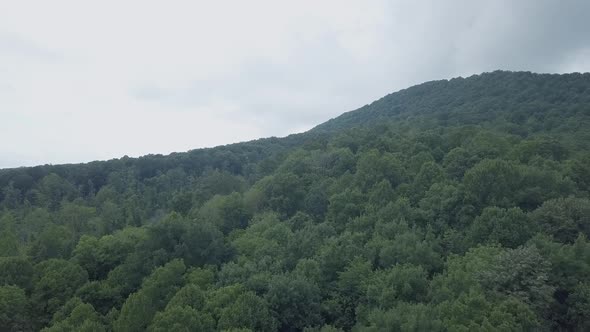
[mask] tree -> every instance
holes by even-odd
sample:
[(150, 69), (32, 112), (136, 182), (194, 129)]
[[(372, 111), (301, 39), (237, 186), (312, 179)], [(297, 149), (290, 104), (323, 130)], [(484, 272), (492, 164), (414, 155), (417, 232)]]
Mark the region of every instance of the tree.
[(91, 305), (84, 303), (77, 298), (73, 298), (57, 313), (55, 314), (51, 327), (42, 330), (45, 332), (72, 331), (70, 332), (79, 331), (98, 331), (96, 332), (107, 331), (102, 321), (102, 317), (99, 316)]
[(9, 214), (5, 214), (0, 220), (0, 257), (15, 256), (19, 255), (20, 248), (19, 247), (19, 242), (15, 230), (15, 220), (13, 216)]
[(497, 256), (496, 260), (492, 264), (476, 274), (476, 277), (484, 288), (490, 292), (502, 294), (513, 297), (524, 303), (528, 304), (539, 312), (543, 312), (548, 306), (552, 298), (554, 287), (548, 283), (549, 278), (550, 264), (540, 254), (538, 250), (535, 246), (527, 246), (514, 249), (509, 249)]
[(366, 282), (366, 292), (369, 303), (383, 309), (393, 309), (398, 302), (402, 301), (410, 303), (425, 302), (428, 298), (429, 285), (428, 274), (421, 266), (417, 266), (410, 264), (396, 265), (388, 269), (377, 271), (371, 279)]
[(394, 188), (405, 180), (405, 173), (399, 160), (392, 153), (380, 153), (376, 150), (371, 150), (361, 155), (357, 163), (357, 171), (355, 175), (355, 181), (363, 190), (367, 190), (376, 184), (386, 179)]
[(436, 311), (430, 306), (422, 304), (412, 304), (400, 302), (395, 308), (390, 310), (377, 309), (370, 312), (366, 323), (358, 323), (356, 330), (371, 331), (444, 331), (442, 323), (436, 314)]
[(506, 247), (515, 248), (523, 244), (532, 237), (536, 226), (534, 223), (530, 222), (528, 217), (523, 211), (518, 208), (504, 209), (496, 207), (489, 207), (484, 209), (481, 215), (477, 217), (471, 225), (467, 233), (467, 236), (473, 246), (480, 244), (493, 243), (500, 244)]
[(47, 322), (49, 318), (88, 280), (88, 274), (82, 267), (72, 262), (61, 259), (50, 259), (37, 264), (35, 267), (34, 287), (31, 296), (32, 302), (36, 308), (39, 319), (43, 323)]
[(480, 162), (466, 172), (464, 178), (465, 189), (469, 199), (479, 206), (491, 206), (508, 207), (512, 205), (515, 200), (514, 193), (520, 184), (520, 176), (518, 170), (514, 165), (502, 160), (491, 160), (487, 159)]
[(531, 213), (531, 219), (537, 223), (545, 233), (553, 236), (558, 240), (562, 242), (570, 243), (574, 242), (580, 233), (584, 234), (586, 237), (590, 237), (590, 200), (583, 198), (577, 198), (570, 197), (566, 198), (560, 198), (547, 201), (540, 207)]
[(529, 306), (513, 298), (509, 298), (499, 303), (490, 302), (486, 296), (476, 289), (473, 289), (468, 292), (461, 294), (458, 298), (446, 301), (438, 305), (438, 309), (445, 330), (452, 331), (472, 331), (476, 330), (489, 331), (501, 330), (510, 331), (533, 331), (538, 330), (541, 326), (536, 315)]
[(120, 331), (143, 331), (148, 327), (156, 312), (164, 308), (177, 291), (183, 282), (182, 277), (186, 269), (184, 263), (180, 260), (173, 260), (165, 265), (155, 269), (149, 277), (145, 279), (140, 290), (138, 292), (131, 294), (122, 307), (121, 312), (117, 320), (113, 325), (115, 332)]
[(209, 314), (200, 312), (188, 306), (173, 306), (162, 312), (158, 312), (155, 316), (147, 331), (154, 332), (181, 331), (192, 332), (190, 331), (199, 332), (215, 331), (215, 321)]
[(32, 286), (32, 281), (34, 273), (33, 265), (28, 257), (18, 256), (14, 256), (10, 257), (0, 257), (0, 285), (15, 285), (26, 290), (30, 290)]
[(211, 224), (206, 222), (194, 222), (189, 224), (189, 225), (181, 238), (185, 251), (183, 256), (189, 265), (201, 266), (207, 264), (217, 264), (225, 260), (228, 252), (224, 242), (223, 233)]
[(528, 163), (536, 157), (560, 161), (566, 158), (568, 154), (567, 148), (558, 141), (550, 138), (536, 138), (534, 139), (528, 139), (522, 141), (512, 148), (511, 155), (520, 160), (521, 162)]
[(101, 273), (100, 262), (98, 255), (99, 239), (93, 236), (83, 235), (79, 240), (73, 252), (73, 260), (85, 269), (89, 274), (90, 279), (96, 279), (104, 275)]
[(463, 148), (457, 147), (448, 152), (445, 156), (443, 160), (443, 166), (447, 174), (453, 179), (458, 180), (462, 179), (466, 171), (472, 167), (477, 162), (478, 158)]
[(75, 189), (72, 184), (65, 180), (55, 173), (52, 173), (44, 177), (41, 181), (39, 185), (43, 200), (48, 208), (53, 211), (57, 210), (59, 208), (61, 201), (65, 198), (69, 198), (75, 194)]
[(270, 313), (267, 302), (262, 298), (258, 297), (254, 292), (245, 292), (238, 297), (236, 301), (222, 311), (218, 324), (218, 329), (226, 330), (233, 328), (246, 328), (255, 331), (276, 331), (277, 327), (277, 321)]
[(190, 268), (187, 272), (184, 277), (186, 284), (194, 285), (198, 287), (202, 290), (205, 290), (213, 286), (215, 279), (215, 272), (213, 267), (202, 268), (196, 267), (198, 268)]
[(369, 203), (375, 206), (375, 207), (379, 207), (384, 206), (393, 201), (395, 197), (395, 193), (391, 185), (388, 180), (383, 180), (378, 183), (370, 190), (368, 199)]
[(142, 292), (138, 292), (130, 295), (121, 309), (121, 312), (118, 318), (113, 325), (113, 331), (118, 332), (124, 332), (145, 331), (149, 325), (156, 311), (154, 304), (149, 296)]
[(93, 225), (93, 218), (96, 218), (96, 208), (85, 206), (74, 203), (64, 203), (59, 212), (59, 216), (60, 222), (68, 228), (72, 234), (79, 236), (79, 234), (88, 233), (92, 232), (95, 225)]
[(231, 231), (237, 229), (242, 229), (246, 227), (251, 216), (246, 209), (244, 202), (240, 193), (235, 192), (226, 196), (215, 196), (204, 204), (199, 211), (199, 220), (205, 220), (215, 225), (225, 234), (227, 234)]
[(590, 191), (590, 154), (587, 153), (578, 158), (566, 161), (567, 169), (569, 177), (574, 181), (580, 190), (588, 192)]
[(189, 221), (183, 217), (176, 213), (172, 213), (163, 220), (147, 228), (147, 239), (140, 244), (140, 248), (146, 252), (159, 253), (159, 255), (164, 255), (163, 260), (166, 261), (176, 258), (184, 258), (188, 264), (193, 265), (215, 264), (220, 262), (225, 258), (226, 250), (223, 238), (223, 233), (210, 223), (206, 221)]
[(4, 187), (1, 191), (4, 197), (1, 204), (9, 209), (16, 209), (22, 201), (22, 191), (17, 188), (14, 187), (14, 183), (12, 181), (8, 186)]
[(276, 317), (279, 322), (279, 329), (283, 331), (296, 330), (301, 330), (306, 327), (318, 326), (322, 324), (322, 319), (320, 313), (320, 291), (316, 285), (302, 278), (293, 276), (281, 275), (273, 277), (269, 285), (269, 290), (265, 297), (269, 304), (271, 310), (276, 313)]
[(377, 230), (376, 234), (367, 246), (375, 251), (376, 261), (379, 266), (386, 268), (399, 264), (409, 263), (423, 266), (427, 271), (431, 272), (438, 271), (442, 267), (443, 261), (440, 252), (442, 251), (440, 245), (431, 232), (425, 233), (417, 228), (410, 228), (406, 221), (402, 219), (396, 222), (385, 223), (381, 223), (376, 226)]
[(458, 228), (462, 227), (466, 224), (464, 211), (470, 208), (464, 202), (464, 192), (460, 185), (453, 183), (445, 183), (439, 182), (433, 184), (418, 203), (420, 210), (417, 214), (422, 214), (417, 218), (427, 222), (438, 232), (451, 228)]
[(572, 317), (573, 312), (580, 309), (572, 309), (575, 307), (583, 308), (585, 302), (579, 297), (584, 294), (584, 290), (579, 287), (587, 282), (590, 271), (590, 244), (585, 236), (581, 235), (571, 244), (564, 244), (556, 241), (544, 235), (539, 234), (530, 241), (538, 248), (540, 252), (550, 263), (551, 269), (549, 275), (549, 284), (556, 287), (553, 296), (554, 300), (549, 310), (548, 317), (553, 323), (556, 328), (561, 327), (573, 328), (580, 323), (579, 318)]
[(28, 331), (32, 330), (31, 321), (31, 317), (29, 317), (29, 305), (24, 289), (11, 285), (6, 285), (4, 286), (0, 286), (0, 331)]
[(272, 210), (280, 213), (286, 216), (290, 216), (300, 209), (303, 203), (305, 197), (305, 193), (302, 181), (295, 175), (291, 173), (279, 173), (277, 174), (263, 179), (256, 185), (260, 187), (265, 196), (264, 205)]
[(569, 296), (568, 300), (569, 308), (567, 314), (571, 324), (576, 329), (582, 331), (590, 329), (590, 322), (587, 317), (590, 317), (590, 283), (586, 282), (587, 283), (579, 283), (574, 290), (574, 292)]
[(0, 237), (0, 257), (15, 256), (19, 255), (19, 247), (18, 240), (13, 230), (7, 229), (2, 229)]
[(368, 280), (372, 275), (371, 264), (366, 260), (360, 257), (356, 257), (338, 276), (336, 284), (337, 290), (328, 301), (330, 307), (332, 307), (328, 314), (334, 318), (334, 324), (339, 327), (349, 330), (356, 322), (355, 311), (359, 305), (366, 302), (366, 292), (365, 290)]
[(59, 226), (52, 224), (48, 224), (42, 232), (38, 236), (29, 249), (29, 254), (33, 259), (33, 260), (38, 262), (44, 260), (55, 258), (60, 258), (64, 259), (69, 257), (75, 243), (74, 242), (73, 234), (64, 226)]
[(170, 308), (175, 306), (186, 307), (190, 307), (194, 309), (199, 310), (203, 309), (205, 302), (205, 296), (202, 289), (197, 285), (192, 284), (188, 284), (182, 288), (172, 297), (168, 303), (166, 308)]
[(125, 261), (130, 254), (137, 250), (137, 246), (147, 240), (147, 233), (145, 228), (128, 227), (113, 233), (97, 238), (93, 236), (83, 235), (79, 240), (74, 250), (72, 259), (86, 269), (89, 273), (91, 279), (104, 279), (110, 271)]
[(319, 219), (323, 218), (327, 211), (328, 206), (329, 202), (328, 197), (325, 186), (325, 184), (320, 183), (312, 184), (305, 197), (303, 205), (304, 210), (311, 215)]
[(326, 218), (334, 223), (342, 225), (348, 222), (352, 219), (361, 215), (365, 208), (365, 197), (361, 192), (356, 189), (351, 189), (349, 188), (342, 192), (332, 195), (329, 200), (328, 212)]
[(414, 180), (412, 186), (412, 190), (415, 197), (422, 197), (425, 192), (435, 183), (442, 182), (445, 178), (443, 170), (437, 163), (433, 162), (426, 162), (421, 166), (419, 171)]

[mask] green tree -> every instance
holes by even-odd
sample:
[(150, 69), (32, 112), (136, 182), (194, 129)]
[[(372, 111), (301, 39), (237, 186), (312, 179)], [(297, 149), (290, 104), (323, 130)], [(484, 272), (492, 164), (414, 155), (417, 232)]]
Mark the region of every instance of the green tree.
[(51, 173), (42, 179), (39, 184), (40, 191), (42, 195), (42, 198), (46, 205), (50, 210), (54, 211), (58, 209), (61, 203), (62, 199), (66, 199), (70, 198), (75, 195), (76, 191), (72, 184), (65, 180), (55, 173)]
[(68, 228), (72, 234), (77, 235), (85, 233), (90, 233), (94, 230), (93, 219), (97, 216), (95, 208), (75, 203), (68, 203), (63, 203), (59, 213), (59, 221)]
[(58, 312), (54, 316), (51, 326), (42, 330), (45, 332), (89, 331), (98, 331), (96, 332), (107, 331), (100, 316), (91, 305), (81, 302), (78, 298), (73, 298)]
[(190, 307), (177, 306), (173, 306), (162, 312), (158, 312), (155, 316), (147, 331), (154, 332), (180, 331), (187, 332), (200, 332), (215, 331), (215, 321), (209, 314), (200, 312)]
[(32, 317), (29, 316), (29, 303), (24, 290), (16, 286), (8, 285), (0, 286), (0, 331), (28, 331), (32, 330), (31, 321)]
[(300, 209), (303, 203), (305, 197), (305, 193), (302, 180), (292, 173), (279, 173), (277, 174), (263, 179), (256, 185), (260, 187), (265, 196), (264, 205), (273, 210), (286, 216), (290, 216)]
[(353, 331), (434, 331), (444, 331), (443, 325), (440, 319), (437, 317), (436, 312), (432, 307), (424, 304), (412, 304), (399, 302), (395, 308), (390, 310), (377, 309), (370, 312), (368, 317), (367, 322), (358, 324)]
[(435, 183), (441, 182), (445, 180), (445, 175), (443, 170), (437, 163), (433, 162), (426, 162), (421, 166), (419, 171), (414, 180), (412, 186), (412, 190), (415, 196), (422, 197), (425, 192)]
[(145, 331), (152, 320), (156, 312), (154, 304), (149, 296), (142, 292), (134, 293), (129, 296), (121, 309), (121, 312), (118, 318), (113, 324), (113, 331), (118, 332), (118, 331), (122, 332)]
[(70, 255), (75, 243), (73, 234), (71, 233), (69, 229), (64, 226), (59, 226), (52, 224), (48, 224), (42, 232), (38, 236), (29, 248), (29, 255), (37, 262), (53, 258), (69, 258)]
[(235, 229), (242, 229), (246, 227), (251, 216), (248, 212), (243, 201), (241, 194), (235, 192), (226, 196), (215, 196), (204, 204), (199, 211), (199, 218), (202, 220), (206, 220), (217, 226), (222, 232), (226, 234)]
[(88, 274), (82, 267), (72, 262), (61, 259), (50, 259), (37, 264), (35, 267), (34, 287), (31, 296), (32, 302), (36, 309), (39, 320), (43, 323), (47, 322), (49, 318), (88, 280)]
[(26, 290), (30, 290), (32, 286), (32, 281), (34, 273), (33, 265), (28, 257), (18, 256), (14, 256), (10, 257), (0, 257), (0, 285), (15, 285)]
[(277, 327), (277, 321), (271, 314), (268, 308), (268, 305), (264, 299), (259, 297), (254, 292), (245, 292), (238, 297), (233, 303), (222, 311), (218, 324), (218, 328), (224, 330), (235, 328), (246, 328), (255, 331), (276, 331)]
[(498, 255), (494, 262), (487, 267), (476, 274), (476, 277), (484, 288), (489, 291), (510, 296), (530, 305), (539, 312), (541, 312), (546, 309), (551, 301), (554, 290), (553, 286), (549, 284), (549, 279), (550, 263), (541, 256), (538, 250), (535, 246), (527, 246), (508, 250)]
[(475, 219), (466, 233), (472, 245), (491, 243), (501, 244), (506, 247), (515, 248), (523, 244), (532, 237), (536, 227), (534, 223), (530, 222), (528, 217), (523, 211), (518, 208), (504, 209), (496, 207), (488, 207), (483, 210), (482, 214)]
[(513, 165), (505, 161), (496, 159), (497, 160), (484, 160), (477, 164), (466, 172), (463, 181), (468, 198), (480, 206), (491, 206), (508, 207), (514, 204), (514, 193), (520, 184), (520, 175), (517, 168)]
[(197, 310), (203, 309), (205, 302), (205, 296), (203, 291), (198, 285), (192, 284), (188, 284), (182, 288), (172, 297), (168, 303), (166, 308), (170, 308), (174, 306), (186, 307), (187, 306)]
[(471, 291), (461, 294), (458, 298), (444, 302), (438, 305), (438, 308), (444, 328), (449, 331), (494, 331), (498, 330), (513, 331), (535, 331), (541, 328), (540, 322), (535, 314), (529, 306), (513, 298), (509, 298), (499, 303), (490, 302), (486, 296), (479, 291), (472, 289)]
[(567, 198), (560, 198), (547, 201), (540, 207), (531, 213), (531, 219), (537, 223), (546, 234), (551, 235), (560, 241), (570, 243), (574, 242), (580, 233), (584, 234), (586, 237), (590, 237), (590, 200), (583, 198), (577, 198), (569, 197)]
[(334, 317), (334, 324), (339, 327), (349, 330), (356, 322), (355, 312), (359, 304), (366, 302), (366, 293), (365, 289), (368, 281), (372, 275), (371, 264), (363, 258), (357, 257), (338, 275), (338, 279), (336, 283), (337, 290), (327, 302), (331, 308), (329, 315)]
[(457, 180), (461, 180), (467, 170), (474, 166), (478, 159), (478, 158), (465, 149), (460, 147), (458, 147), (449, 151), (445, 156), (443, 160), (443, 166), (447, 174), (453, 179)]
[(184, 277), (186, 283), (198, 286), (201, 290), (205, 290), (213, 286), (215, 279), (215, 272), (213, 267), (202, 268), (198, 267), (196, 268), (190, 268), (187, 272)]
[(390, 309), (394, 308), (399, 301), (409, 302), (407, 303), (425, 302), (428, 298), (429, 285), (428, 274), (422, 267), (409, 264), (396, 265), (386, 270), (378, 270), (370, 280), (366, 282), (366, 290), (368, 301), (379, 308)]
[(302, 278), (285, 275), (274, 276), (269, 285), (269, 290), (265, 297), (269, 304), (271, 310), (276, 313), (276, 317), (279, 322), (279, 328), (282, 330), (301, 330), (306, 327), (310, 327), (317, 326), (322, 324), (322, 318), (320, 314), (320, 291), (316, 285)]
[(171, 298), (175, 295), (183, 281), (182, 277), (186, 269), (184, 263), (180, 260), (173, 260), (165, 265), (155, 269), (149, 277), (145, 279), (140, 290), (130, 295), (121, 308), (121, 312), (117, 320), (113, 325), (115, 331), (143, 331), (148, 327), (156, 312), (164, 308)]
[(590, 283), (586, 282), (587, 283), (581, 283), (576, 286), (572, 294), (567, 299), (569, 306), (567, 314), (571, 324), (576, 330), (582, 331), (590, 329), (590, 322), (587, 317), (590, 317)]
[(13, 214), (9, 213), (4, 214), (0, 214), (0, 257), (15, 256), (20, 255), (20, 248), (16, 230), (17, 225), (16, 224), (17, 221)]
[(365, 190), (386, 179), (394, 188), (405, 180), (405, 173), (399, 160), (392, 153), (380, 153), (376, 150), (371, 150), (361, 155), (357, 163), (357, 171), (355, 175), (355, 179), (359, 186)]

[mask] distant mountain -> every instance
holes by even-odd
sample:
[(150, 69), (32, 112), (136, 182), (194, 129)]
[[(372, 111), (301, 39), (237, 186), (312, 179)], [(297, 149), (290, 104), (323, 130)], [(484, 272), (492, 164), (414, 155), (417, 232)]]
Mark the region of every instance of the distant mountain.
[(356, 110), (351, 111), (317, 126), (311, 131), (330, 131), (401, 120), (433, 120), (444, 125), (457, 124), (479, 124), (496, 121), (500, 119), (517, 124), (521, 123), (531, 116), (537, 116), (558, 110), (561, 118), (569, 118), (573, 112), (586, 111), (590, 100), (590, 73), (558, 74), (539, 74), (528, 72), (495, 71), (469, 77), (427, 82), (393, 93)]
[[(209, 167), (226, 169), (232, 172), (242, 174), (244, 166), (315, 140), (321, 140), (339, 131), (349, 129), (395, 122), (402, 122), (422, 128), (456, 125), (474, 125), (483, 126), (502, 123), (507, 131), (514, 131), (524, 137), (537, 131), (558, 130), (570, 131), (588, 138), (590, 133), (586, 128), (590, 123), (578, 122), (577, 114), (587, 115), (590, 107), (590, 73), (558, 74), (539, 74), (528, 72), (495, 71), (469, 77), (427, 82), (388, 95), (356, 110), (348, 112), (317, 126), (306, 133), (290, 135), (284, 138), (269, 138), (167, 155), (149, 155), (138, 158), (125, 158), (102, 162), (93, 162), (85, 164), (40, 166), (25, 168), (35, 180), (51, 172), (64, 174), (64, 169), (85, 169), (80, 172), (90, 172), (89, 176), (94, 176), (95, 184), (103, 184), (105, 180), (97, 169), (102, 168), (110, 170), (133, 165), (143, 178), (177, 167), (195, 170), (200, 172)], [(6, 185), (15, 173), (23, 173), (22, 170), (0, 169), (0, 186)], [(543, 118), (543, 125), (524, 129), (519, 125)], [(240, 157), (234, 156), (238, 150)], [(224, 159), (228, 154), (233, 157)], [(587, 139), (577, 143), (586, 143)]]

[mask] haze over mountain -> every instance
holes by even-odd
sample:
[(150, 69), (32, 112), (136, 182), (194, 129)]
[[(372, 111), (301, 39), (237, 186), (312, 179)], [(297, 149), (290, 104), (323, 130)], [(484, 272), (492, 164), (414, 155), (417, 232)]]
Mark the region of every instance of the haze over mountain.
[(269, 0), (233, 1), (200, 1), (170, 0), (165, 3), (128, 0), (124, 2), (109, 0), (92, 3), (69, 0), (55, 0), (32, 4), (26, 1), (3, 1), (0, 5), (0, 168), (82, 162), (156, 153), (167, 153), (300, 132), (394, 91), (423, 82), (502, 69), (557, 73), (590, 72), (589, 2), (582, 0), (554, 1), (549, 0), (419, 1), (348, 0), (298, 1), (287, 4)]
[(558, 75), (497, 71), (464, 78), (427, 82), (391, 94), (299, 134), (176, 153), (67, 165), (50, 165), (0, 170), (0, 330), (14, 331), (325, 331), (584, 331), (590, 328), (590, 74)]

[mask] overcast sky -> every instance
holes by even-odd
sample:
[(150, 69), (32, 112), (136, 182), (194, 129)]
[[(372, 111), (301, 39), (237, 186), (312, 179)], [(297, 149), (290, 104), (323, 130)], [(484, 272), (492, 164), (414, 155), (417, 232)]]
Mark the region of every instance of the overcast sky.
[(19, 1), (0, 1), (0, 168), (51, 163), (66, 163), (187, 150), (304, 131), (344, 112), (355, 109), (388, 93), (429, 80), (464, 76), (499, 69), (544, 72), (585, 72), (590, 70), (590, 1), (470, 1), (300, 1), (57, 1)]

